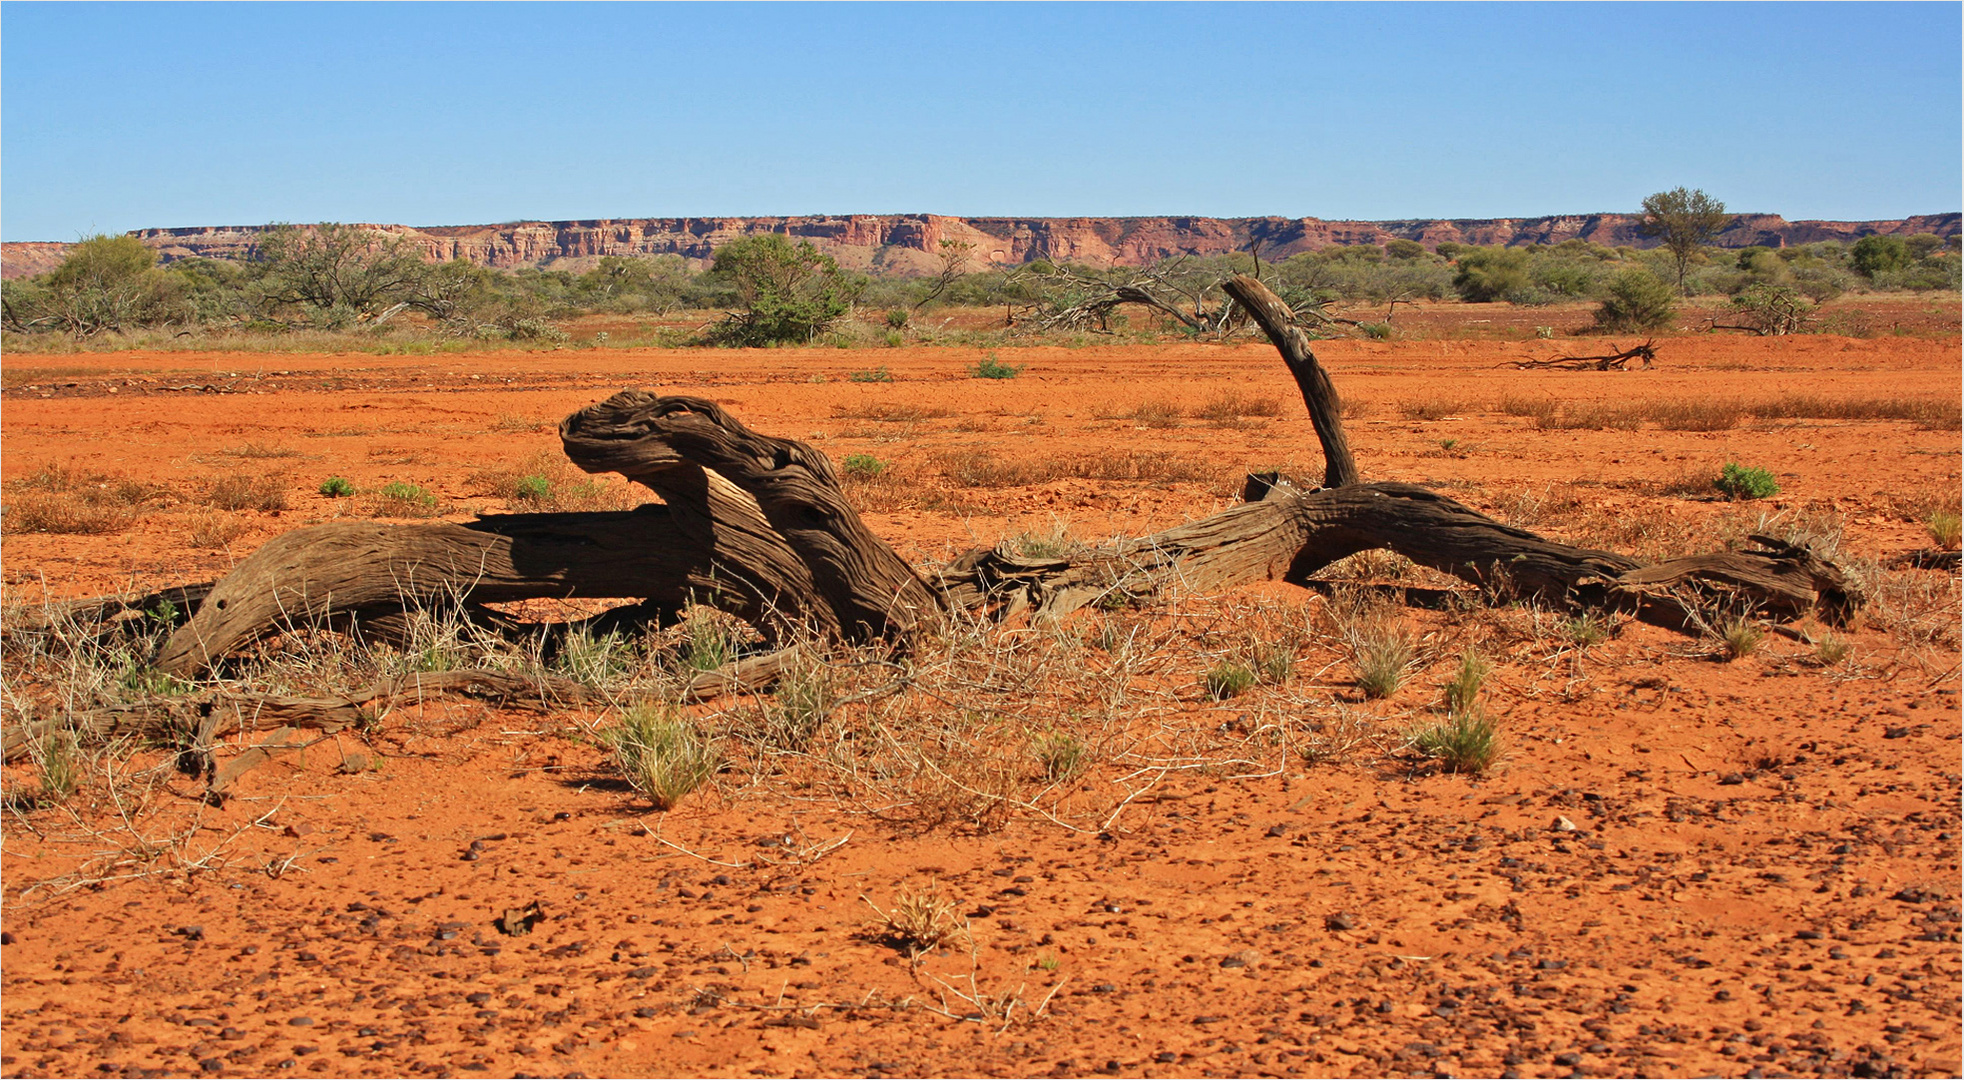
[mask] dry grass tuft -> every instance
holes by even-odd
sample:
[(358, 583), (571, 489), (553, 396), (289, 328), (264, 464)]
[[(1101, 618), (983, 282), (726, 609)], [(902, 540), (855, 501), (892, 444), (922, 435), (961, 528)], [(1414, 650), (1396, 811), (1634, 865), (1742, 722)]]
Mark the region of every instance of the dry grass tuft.
[(1248, 417), (1272, 417), (1280, 415), (1281, 409), (1279, 403), (1273, 398), (1245, 397), (1233, 390), (1224, 390), (1194, 410), (1191, 415), (1221, 427), (1241, 426)]
[(700, 735), (690, 721), (662, 706), (644, 703), (627, 709), (617, 727), (603, 731), (602, 736), (613, 750), (617, 767), (635, 790), (648, 798), (657, 811), (668, 811), (714, 776), (722, 758), (713, 741)]
[(574, 467), (560, 454), (550, 451), (540, 451), (515, 464), (497, 466), (473, 472), (467, 479), (475, 491), (504, 500), (512, 509), (536, 512), (554, 511), (587, 512), (629, 509), (639, 501), (631, 484), (614, 478), (591, 477)]
[(860, 898), (880, 918), (875, 928), (880, 936), (915, 960), (932, 951), (968, 941), (968, 932), (955, 901), (941, 892), (937, 884), (931, 883), (919, 888), (903, 887), (895, 896), (889, 910), (883, 910), (866, 897)]
[(187, 537), (192, 546), (212, 550), (224, 550), (251, 528), (248, 522), (230, 513), (219, 511), (205, 511), (191, 515), (187, 523)]
[(254, 510), (268, 512), (278, 512), (287, 509), (287, 483), (285, 477), (275, 474), (258, 476), (232, 475), (207, 479), (202, 486), (201, 501), (214, 509), (226, 511)]
[(1160, 399), (1142, 403), (1128, 417), (1146, 428), (1165, 429), (1177, 427), (1182, 417), (1182, 411), (1179, 405), (1171, 400)]
[(1003, 459), (990, 452), (948, 451), (934, 453), (930, 460), (950, 482), (960, 487), (992, 488), (1027, 486), (1068, 478), (1113, 481), (1156, 482), (1212, 482), (1219, 477), (1201, 461), (1162, 451), (1116, 449), (1101, 451), (1074, 451), (1038, 457)]
[(954, 414), (946, 407), (888, 403), (875, 401), (849, 406), (838, 406), (833, 409), (834, 418), (891, 423), (912, 423), (927, 419), (944, 418)]
[(149, 505), (165, 496), (166, 489), (121, 476), (80, 470), (72, 466), (50, 465), (29, 477), (8, 484), (5, 511), (0, 517), (0, 525), (8, 533), (47, 533), (81, 535), (111, 534), (123, 531), (135, 522)]

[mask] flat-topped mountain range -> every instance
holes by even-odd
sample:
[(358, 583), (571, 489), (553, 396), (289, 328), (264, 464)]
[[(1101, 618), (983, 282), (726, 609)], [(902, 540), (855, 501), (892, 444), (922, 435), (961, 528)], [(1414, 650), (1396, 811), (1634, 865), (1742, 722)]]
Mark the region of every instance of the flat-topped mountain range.
[[(409, 239), (434, 261), (461, 259), (492, 267), (586, 269), (603, 256), (672, 254), (701, 263), (719, 246), (744, 236), (773, 232), (810, 242), (851, 270), (909, 274), (936, 269), (943, 240), (969, 244), (971, 267), (1019, 265), (1039, 259), (1106, 265), (1141, 265), (1179, 255), (1221, 255), (1258, 248), (1266, 260), (1339, 245), (1380, 244), (1401, 238), (1433, 247), (1443, 242), (1513, 246), (1580, 239), (1603, 245), (1655, 246), (1656, 240), (1638, 235), (1638, 214), (1581, 214), (1529, 218), (1332, 221), (1313, 218), (1109, 217), (961, 217), (926, 214), (611, 219), (456, 226), (367, 226)], [(1722, 247), (1785, 246), (1882, 234), (1958, 236), (1961, 216), (1955, 212), (1881, 221), (1790, 221), (1772, 214), (1736, 214), (1715, 241)], [(137, 230), (132, 234), (157, 249), (165, 261), (194, 257), (247, 259), (267, 225)], [(61, 242), (11, 242), (0, 246), (0, 275), (10, 278), (43, 272), (59, 264), (68, 246)]]

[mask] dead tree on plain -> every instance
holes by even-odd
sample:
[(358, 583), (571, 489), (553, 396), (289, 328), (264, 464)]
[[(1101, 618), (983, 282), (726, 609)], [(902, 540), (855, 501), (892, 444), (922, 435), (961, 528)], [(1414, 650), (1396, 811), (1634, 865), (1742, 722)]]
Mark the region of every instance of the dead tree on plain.
[[(1484, 595), (1531, 599), (1566, 609), (1609, 608), (1680, 629), (1699, 625), (1714, 605), (1789, 619), (1813, 612), (1839, 626), (1859, 610), (1864, 598), (1838, 567), (1807, 549), (1756, 536), (1760, 549), (1689, 556), (1647, 565), (1622, 554), (1557, 543), (1499, 522), (1424, 486), (1363, 479), (1347, 442), (1337, 390), (1286, 305), (1255, 279), (1241, 275), (1222, 286), (1272, 340), (1301, 392), (1326, 462), (1320, 481), (1271, 475), (1250, 478), (1242, 505), (1162, 532), (1052, 558), (1025, 557), (1007, 544), (970, 551), (944, 567), (917, 570), (867, 527), (849, 503), (828, 457), (805, 442), (759, 434), (707, 399), (627, 391), (575, 412), (559, 427), (564, 451), (581, 470), (624, 475), (661, 498), (629, 512), (486, 515), (467, 523), (386, 524), (341, 521), (297, 530), (269, 541), (219, 582), (142, 597), (78, 602), (69, 609), (106, 618), (173, 596), (182, 620), (154, 660), (156, 670), (182, 679), (201, 675), (250, 642), (289, 626), (361, 624), (368, 633), (386, 633), (414, 605), (441, 605), (500, 629), (535, 632), (484, 605), (538, 598), (620, 598), (625, 603), (588, 623), (610, 629), (671, 622), (691, 603), (721, 608), (755, 628), (767, 651), (697, 679), (698, 693), (765, 683), (795, 649), (875, 644), (903, 654), (955, 612), (1052, 619), (1100, 601), (1162, 598), (1174, 587), (1203, 593), (1276, 578), (1306, 587), (1320, 569), (1358, 552), (1384, 548), (1478, 587)], [(286, 724), (319, 726), (345, 722), (361, 704), (353, 698), (333, 702), (261, 699)], [(465, 690), (511, 699), (513, 689), (477, 672), (425, 674), (414, 687), (378, 687), (372, 695)], [(573, 686), (540, 687), (518, 695), (543, 706), (580, 696)], [(130, 714), (102, 721), (108, 731), (153, 730), (161, 720)], [(238, 700), (212, 698), (202, 720), (240, 711)], [(29, 723), (6, 746), (10, 761), (37, 735)]]

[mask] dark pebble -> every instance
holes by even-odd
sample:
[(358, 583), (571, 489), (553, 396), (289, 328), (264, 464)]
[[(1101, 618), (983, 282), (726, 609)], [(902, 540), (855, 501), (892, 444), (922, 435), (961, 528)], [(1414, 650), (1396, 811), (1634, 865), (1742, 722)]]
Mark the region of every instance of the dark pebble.
[(1557, 1054), (1552, 1061), (1555, 1065), (1567, 1067), (1573, 1067), (1579, 1065), (1581, 1062), (1580, 1054), (1572, 1053)]
[(1346, 931), (1354, 929), (1357, 924), (1354, 916), (1346, 912), (1337, 912), (1325, 917), (1325, 925), (1328, 930), (1335, 931)]
[(316, 1022), (312, 1017), (299, 1016), (289, 1020), (289, 1026), (304, 1027), (313, 1026)]
[(1236, 956), (1230, 956), (1222, 959), (1218, 965), (1223, 968), (1243, 968), (1247, 966), (1246, 961), (1240, 957)]
[(215, 1073), (223, 1071), (224, 1065), (223, 1061), (215, 1056), (199, 1060), (199, 1067), (206, 1072)]

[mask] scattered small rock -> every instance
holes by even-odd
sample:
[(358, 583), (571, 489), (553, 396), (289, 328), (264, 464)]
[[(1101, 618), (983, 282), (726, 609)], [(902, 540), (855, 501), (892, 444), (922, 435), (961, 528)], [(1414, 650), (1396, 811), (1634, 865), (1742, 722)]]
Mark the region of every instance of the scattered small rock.
[(296, 821), (287, 824), (284, 828), (285, 835), (295, 838), (305, 837), (317, 831), (316, 827), (309, 822), (301, 821)]
[(1550, 827), (1553, 831), (1566, 832), (1573, 832), (1578, 831), (1578, 826), (1565, 816), (1557, 815)]
[(1355, 916), (1347, 912), (1337, 912), (1329, 915), (1324, 920), (1326, 929), (1334, 932), (1354, 930), (1358, 924)]

